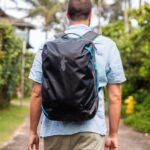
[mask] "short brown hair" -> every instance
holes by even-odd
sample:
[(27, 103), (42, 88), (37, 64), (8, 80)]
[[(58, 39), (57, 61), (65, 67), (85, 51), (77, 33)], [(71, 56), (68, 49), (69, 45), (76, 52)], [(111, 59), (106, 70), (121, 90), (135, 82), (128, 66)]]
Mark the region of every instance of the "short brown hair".
[(92, 9), (92, 5), (91, 0), (69, 0), (68, 9), (68, 15), (70, 18), (70, 19), (75, 21), (78, 20), (84, 20), (88, 19), (88, 18), (90, 14)]

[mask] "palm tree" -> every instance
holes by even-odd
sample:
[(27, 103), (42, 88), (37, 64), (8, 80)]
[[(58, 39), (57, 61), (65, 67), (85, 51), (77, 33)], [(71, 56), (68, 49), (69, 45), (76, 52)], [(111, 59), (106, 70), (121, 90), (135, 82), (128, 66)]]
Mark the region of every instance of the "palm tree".
[(101, 34), (102, 32), (101, 25), (101, 21), (100, 20), (102, 16), (101, 11), (102, 8), (101, 5), (102, 7), (101, 2), (103, 1), (99, 0), (94, 0), (95, 5), (96, 4), (98, 12), (98, 30)]
[(46, 33), (46, 39), (48, 38), (48, 34), (49, 26), (53, 21), (55, 21), (56, 18), (55, 15), (61, 8), (60, 5), (61, 4), (53, 0), (24, 0), (25, 2), (30, 3), (33, 7), (30, 9), (28, 9), (28, 13), (27, 17), (31, 17), (42, 16), (44, 19), (44, 30)]

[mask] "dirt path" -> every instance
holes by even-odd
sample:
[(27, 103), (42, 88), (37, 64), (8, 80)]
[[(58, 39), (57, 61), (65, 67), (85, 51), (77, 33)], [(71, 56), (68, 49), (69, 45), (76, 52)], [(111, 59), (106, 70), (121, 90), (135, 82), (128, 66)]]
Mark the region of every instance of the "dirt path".
[(134, 130), (123, 125), (122, 120), (120, 124), (119, 137), (120, 149), (118, 150), (150, 150), (150, 135), (142, 134), (138, 132), (135, 132)]
[[(143, 134), (133, 131), (132, 129), (125, 126), (124, 126), (122, 122), (121, 122), (120, 126), (119, 135), (119, 140), (120, 146), (119, 150), (150, 150), (150, 136), (146, 136)], [(23, 125), (17, 131), (15, 134), (13, 139), (4, 147), (0, 150), (27, 150), (28, 133), (29, 119), (26, 119)], [(43, 150), (43, 147), (42, 142), (41, 140), (40, 146), (40, 150)]]

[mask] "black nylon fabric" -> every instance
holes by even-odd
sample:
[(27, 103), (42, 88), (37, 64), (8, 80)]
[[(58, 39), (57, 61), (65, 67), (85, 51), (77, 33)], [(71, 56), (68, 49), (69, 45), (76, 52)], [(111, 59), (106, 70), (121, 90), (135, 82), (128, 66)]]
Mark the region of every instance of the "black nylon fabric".
[(89, 48), (94, 52), (95, 50), (93, 43), (86, 39), (77, 39), (63, 38), (60, 40), (56, 40), (51, 42), (47, 42), (44, 47), (42, 54), (42, 68), (43, 72), (42, 89), (42, 106), (44, 114), (51, 120), (66, 121), (82, 121), (90, 119), (94, 117), (97, 111), (98, 107), (98, 93), (96, 89), (96, 75), (94, 65), (95, 59), (94, 55), (93, 58), (90, 53), (85, 48), (85, 46)]

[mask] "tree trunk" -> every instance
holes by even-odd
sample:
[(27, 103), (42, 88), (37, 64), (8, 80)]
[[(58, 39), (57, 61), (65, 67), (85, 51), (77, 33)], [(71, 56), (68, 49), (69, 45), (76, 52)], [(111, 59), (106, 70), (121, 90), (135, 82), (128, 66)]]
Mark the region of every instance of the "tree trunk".
[(45, 32), (45, 38), (47, 41), (48, 37), (48, 25), (45, 25), (44, 29), (45, 28), (44, 30)]
[(142, 4), (142, 0), (139, 0), (139, 9), (140, 9)]
[[(130, 17), (130, 12), (128, 15), (128, 32), (131, 32), (132, 28), (131, 27), (130, 21), (129, 23)], [(132, 5), (131, 0), (128, 0), (128, 10), (131, 10), (132, 9)]]
[(22, 47), (22, 61), (21, 74), (21, 95), (20, 104), (21, 106), (23, 101), (24, 95), (24, 82), (25, 78), (24, 73), (25, 75), (25, 60), (26, 46), (26, 42), (24, 39)]
[(102, 7), (102, 0), (98, 0), (98, 9), (97, 7), (98, 11), (98, 31), (101, 35), (102, 34), (101, 21), (101, 17), (102, 17), (101, 13)]
[(0, 51), (2, 51), (3, 43), (3, 30), (0, 29)]
[(48, 28), (49, 26), (47, 22), (47, 18), (45, 16), (45, 24), (44, 28), (45, 34), (45, 38), (47, 41), (48, 37), (48, 31), (49, 29)]
[(45, 31), (45, 38), (47, 41), (48, 37), (48, 31)]
[(128, 0), (128, 5), (130, 10), (132, 5), (130, 4), (132, 4), (131, 1), (132, 0)]
[(129, 28), (128, 17), (128, 11), (127, 13), (128, 7), (127, 0), (125, 0), (125, 4), (124, 15), (124, 20), (125, 32), (129, 33), (127, 32), (129, 32)]

